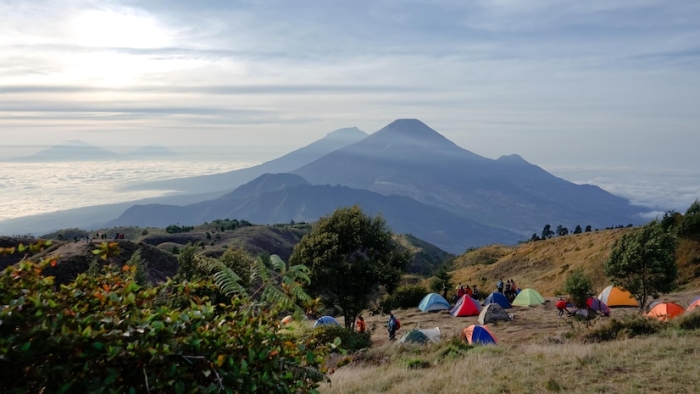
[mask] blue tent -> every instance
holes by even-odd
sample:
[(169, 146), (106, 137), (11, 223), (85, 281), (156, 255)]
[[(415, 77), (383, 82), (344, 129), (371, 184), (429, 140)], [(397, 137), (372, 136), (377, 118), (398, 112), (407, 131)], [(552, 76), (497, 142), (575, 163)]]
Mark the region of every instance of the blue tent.
[(462, 333), (463, 338), (467, 339), (468, 343), (472, 345), (479, 343), (480, 344), (497, 344), (497, 341), (495, 337), (490, 331), (487, 326), (472, 325), (464, 329)]
[(325, 325), (340, 325), (333, 317), (329, 316), (322, 316), (315, 322), (313, 326), (314, 328)]
[(495, 303), (499, 305), (500, 307), (506, 309), (506, 308), (510, 308), (512, 307), (510, 303), (506, 297), (502, 294), (497, 292), (493, 292), (488, 296), (486, 298), (483, 304), (486, 305), (490, 303)]
[(430, 293), (423, 298), (419, 304), (419, 309), (423, 312), (430, 312), (434, 311), (447, 310), (451, 309), (451, 306), (443, 297), (436, 293)]

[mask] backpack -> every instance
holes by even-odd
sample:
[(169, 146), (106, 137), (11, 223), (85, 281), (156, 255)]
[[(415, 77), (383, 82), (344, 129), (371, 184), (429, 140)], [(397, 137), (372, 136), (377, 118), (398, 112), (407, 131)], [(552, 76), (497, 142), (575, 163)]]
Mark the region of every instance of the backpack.
[(401, 325), (400, 321), (398, 320), (400, 319), (395, 319), (395, 328), (396, 330), (400, 329)]

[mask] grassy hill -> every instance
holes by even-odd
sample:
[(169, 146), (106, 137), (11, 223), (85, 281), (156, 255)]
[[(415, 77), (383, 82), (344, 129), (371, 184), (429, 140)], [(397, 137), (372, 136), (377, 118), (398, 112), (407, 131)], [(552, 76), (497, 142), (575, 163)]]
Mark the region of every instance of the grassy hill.
[[(304, 235), (311, 231), (312, 225), (307, 223), (269, 225), (252, 225), (248, 223), (233, 228), (233, 221), (216, 221), (185, 229), (181, 232), (169, 232), (162, 228), (144, 228), (132, 226), (125, 226), (97, 230), (89, 233), (83, 230), (74, 228), (61, 230), (46, 234), (40, 238), (56, 240), (62, 243), (73, 244), (74, 237), (96, 236), (97, 232), (107, 234), (108, 240), (113, 239), (115, 233), (124, 234), (126, 240), (150, 246), (159, 251), (171, 254), (181, 249), (188, 243), (201, 243), (203, 253), (212, 257), (219, 257), (228, 247), (240, 248), (255, 256), (277, 254), (285, 261), (289, 259), (294, 247)], [(413, 259), (408, 268), (409, 274), (431, 275), (437, 267), (446, 261), (451, 260), (454, 256), (427, 242), (408, 234), (395, 234), (394, 239), (402, 246), (411, 252)], [(7, 238), (6, 247), (19, 243)], [(8, 261), (5, 265), (18, 261), (18, 257), (14, 256), (12, 261)], [(25, 244), (32, 240), (24, 240)], [(85, 241), (77, 243), (85, 245)]]
[[(563, 293), (566, 275), (572, 270), (581, 267), (590, 277), (596, 290), (600, 291), (609, 284), (603, 272), (603, 266), (615, 241), (633, 229), (623, 228), (556, 237), (551, 239), (512, 246), (493, 245), (468, 252), (455, 258), (453, 265), (453, 281), (472, 285), (477, 283), (482, 292), (495, 290), (495, 283), (498, 278), (513, 279), (520, 288), (533, 288), (539, 291), (542, 295), (549, 296)], [(681, 290), (700, 289), (700, 241), (689, 239), (681, 239), (678, 247), (677, 258), (680, 271), (679, 285)]]

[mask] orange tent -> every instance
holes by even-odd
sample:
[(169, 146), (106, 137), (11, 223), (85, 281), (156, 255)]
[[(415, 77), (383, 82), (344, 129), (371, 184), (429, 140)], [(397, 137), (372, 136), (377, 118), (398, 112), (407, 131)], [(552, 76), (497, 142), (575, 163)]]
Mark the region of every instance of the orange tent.
[(695, 308), (700, 308), (700, 297), (697, 297), (689, 306), (686, 310), (687, 311), (689, 311)]
[(608, 286), (599, 295), (598, 299), (609, 307), (623, 307), (627, 306), (634, 307), (638, 307), (639, 305), (638, 301), (629, 292), (613, 286)]
[(654, 306), (646, 315), (648, 317), (655, 318), (662, 321), (667, 321), (682, 314), (686, 311), (682, 306), (672, 302), (661, 302)]

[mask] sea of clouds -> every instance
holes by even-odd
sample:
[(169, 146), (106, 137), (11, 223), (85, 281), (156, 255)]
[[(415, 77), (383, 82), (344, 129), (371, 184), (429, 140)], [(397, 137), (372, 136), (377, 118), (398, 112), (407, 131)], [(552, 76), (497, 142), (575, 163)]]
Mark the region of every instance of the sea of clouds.
[(30, 163), (20, 163), (4, 162), (0, 164), (0, 221), (25, 216), (81, 207), (121, 202), (165, 195), (173, 192), (165, 190), (123, 191), (118, 189), (126, 184), (225, 172), (250, 166), (250, 163), (223, 161), (166, 160), (168, 161), (120, 161), (86, 162)]

